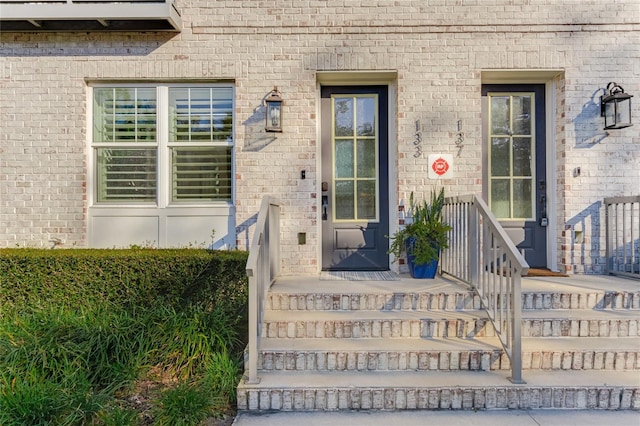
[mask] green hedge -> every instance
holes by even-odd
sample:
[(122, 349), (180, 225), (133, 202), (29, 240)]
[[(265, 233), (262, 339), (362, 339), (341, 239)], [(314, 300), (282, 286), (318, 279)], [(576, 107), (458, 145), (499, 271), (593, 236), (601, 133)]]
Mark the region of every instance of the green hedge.
[(62, 250), (40, 249), (0, 249), (0, 312), (12, 309), (36, 308), (53, 305), (75, 307), (94, 306), (104, 301), (126, 308), (149, 305), (156, 303), (178, 307), (188, 304), (223, 305), (227, 311), (239, 313), (246, 306), (247, 282), (245, 269), (248, 253), (241, 251), (214, 251), (194, 249), (66, 249)]

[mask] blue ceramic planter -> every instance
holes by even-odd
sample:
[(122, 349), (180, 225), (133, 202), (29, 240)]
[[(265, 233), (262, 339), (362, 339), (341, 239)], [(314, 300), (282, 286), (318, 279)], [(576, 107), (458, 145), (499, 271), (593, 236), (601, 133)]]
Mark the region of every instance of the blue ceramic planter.
[(407, 261), (410, 273), (412, 278), (427, 279), (433, 279), (437, 273), (438, 265), (438, 260), (434, 261), (424, 264), (416, 265), (414, 261), (414, 256), (408, 256)]
[(437, 272), (438, 266), (438, 259), (425, 264), (415, 264), (415, 256), (408, 254), (409, 250), (408, 249), (411, 244), (411, 239), (407, 243), (407, 263), (409, 268), (410, 274), (412, 278), (423, 279), (434, 279)]

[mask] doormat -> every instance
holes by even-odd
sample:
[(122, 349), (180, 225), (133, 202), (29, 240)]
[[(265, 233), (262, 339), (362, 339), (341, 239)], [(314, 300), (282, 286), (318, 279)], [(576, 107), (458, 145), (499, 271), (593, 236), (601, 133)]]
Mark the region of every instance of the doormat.
[(396, 273), (389, 271), (322, 271), (320, 275), (320, 280), (327, 281), (398, 281), (399, 277)]
[(527, 277), (568, 277), (569, 275), (563, 273), (551, 271), (551, 270), (543, 268), (530, 268), (527, 275), (524, 276)]

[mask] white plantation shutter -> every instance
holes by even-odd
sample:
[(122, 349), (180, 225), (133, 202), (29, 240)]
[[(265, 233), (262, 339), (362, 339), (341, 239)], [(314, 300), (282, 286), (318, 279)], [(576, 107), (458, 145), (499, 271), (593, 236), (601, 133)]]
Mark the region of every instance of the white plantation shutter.
[(120, 202), (124, 201), (147, 202), (154, 202), (156, 198), (157, 180), (156, 92), (155, 88), (96, 88), (94, 92), (94, 125), (93, 138), (97, 162), (97, 202)]
[(199, 200), (231, 200), (231, 147), (195, 147), (193, 148), (172, 148), (172, 175), (173, 179), (172, 196), (172, 201)]
[[(233, 87), (229, 85), (199, 86), (194, 87), (160, 85), (140, 87), (94, 87), (93, 92), (93, 142), (96, 176), (96, 203), (167, 203), (158, 199), (159, 190), (169, 195), (169, 203), (193, 203), (231, 201), (232, 194), (233, 112)], [(167, 164), (158, 164), (161, 158), (167, 158)], [(164, 100), (159, 106), (159, 99)]]
[(169, 88), (170, 129), (169, 144), (171, 155), (172, 178), (171, 189), (171, 202), (194, 201), (230, 201), (232, 192), (231, 157), (233, 92), (231, 87), (204, 87), (200, 88)]
[(134, 201), (156, 201), (156, 149), (97, 148), (98, 172), (98, 201), (101, 202), (129, 200)]
[(155, 88), (96, 88), (95, 92), (94, 113), (94, 142), (131, 142), (156, 141), (156, 125), (157, 105)]
[(201, 141), (218, 142), (227, 142), (232, 140), (232, 125), (233, 91), (230, 87), (222, 88), (170, 88), (170, 118), (171, 126), (169, 142), (197, 142)]

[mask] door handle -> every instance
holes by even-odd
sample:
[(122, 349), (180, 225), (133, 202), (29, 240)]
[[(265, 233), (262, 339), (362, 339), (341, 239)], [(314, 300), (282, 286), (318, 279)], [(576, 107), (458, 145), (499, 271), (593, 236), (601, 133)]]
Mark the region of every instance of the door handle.
[[(547, 199), (546, 194), (542, 194), (540, 197), (540, 216), (539, 225), (543, 227), (544, 227), (548, 226), (547, 209)], [(544, 189), (545, 185), (544, 185), (543, 181), (540, 181), (540, 189), (544, 191)]]
[(328, 196), (322, 196), (322, 220), (324, 221), (328, 220)]

